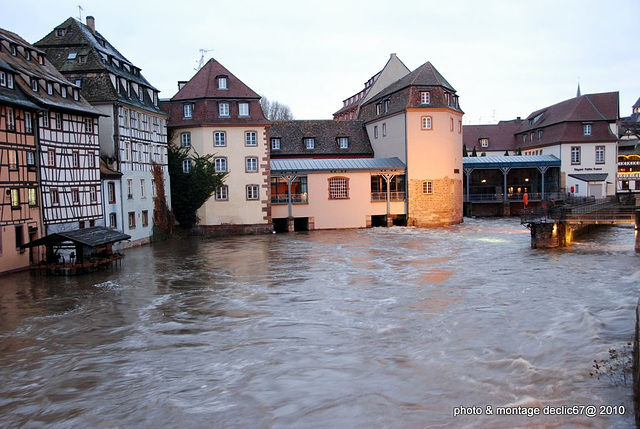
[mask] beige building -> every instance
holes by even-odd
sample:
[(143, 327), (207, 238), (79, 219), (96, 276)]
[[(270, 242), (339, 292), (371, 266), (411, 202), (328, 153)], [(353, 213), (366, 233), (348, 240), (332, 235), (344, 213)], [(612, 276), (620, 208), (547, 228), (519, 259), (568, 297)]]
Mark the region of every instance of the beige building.
[[(171, 144), (189, 148), (195, 153), (202, 155), (213, 154), (217, 172), (227, 173), (224, 185), (218, 188), (215, 193), (198, 211), (201, 226), (209, 233), (227, 229), (237, 232), (258, 232), (271, 230), (271, 219), (269, 199), (269, 157), (266, 134), (270, 123), (265, 117), (259, 103), (261, 97), (215, 60), (211, 59), (187, 82), (179, 82), (179, 92), (163, 105), (170, 115), (168, 128), (172, 135)], [(191, 167), (188, 161), (182, 166), (186, 173)]]

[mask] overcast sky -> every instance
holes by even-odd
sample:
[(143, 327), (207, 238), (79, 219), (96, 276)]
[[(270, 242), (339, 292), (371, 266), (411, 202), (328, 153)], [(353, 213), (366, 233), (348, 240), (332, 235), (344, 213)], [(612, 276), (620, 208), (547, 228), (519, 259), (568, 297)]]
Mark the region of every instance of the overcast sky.
[(181, 1), (145, 0), (25, 0), (17, 1), (1, 0), (0, 27), (15, 32), (31, 43), (38, 41), (69, 17), (79, 17), (78, 4), (82, 6), (82, 22), (88, 14), (95, 17), (97, 30), (130, 61), (141, 69), (147, 80), (161, 92), (161, 98), (170, 98), (177, 92), (177, 81), (191, 79), (205, 48), (205, 60), (213, 57), (257, 93), (288, 105), (297, 119), (328, 119), (342, 107), (342, 100), (360, 91), (365, 81), (383, 68), (391, 53), (395, 53), (411, 71), (429, 60), (458, 92), (466, 124), (494, 123), (501, 119), (511, 119), (575, 96), (579, 81), (582, 93), (620, 91), (620, 116), (630, 116), (631, 107), (640, 96), (640, 54), (637, 50), (640, 0), (503, 0), (387, 1), (373, 0), (271, 1), (185, 0)]

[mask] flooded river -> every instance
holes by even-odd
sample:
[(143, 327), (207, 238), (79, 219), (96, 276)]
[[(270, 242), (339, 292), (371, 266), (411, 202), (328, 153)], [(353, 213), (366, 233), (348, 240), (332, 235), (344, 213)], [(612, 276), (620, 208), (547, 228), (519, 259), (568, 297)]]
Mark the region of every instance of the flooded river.
[[(606, 229), (563, 250), (531, 250), (529, 231), (516, 220), (467, 220), (461, 225), (443, 229), (383, 228), (238, 237), (215, 240), (181, 240), (128, 250), (119, 269), (69, 279), (36, 277), (26, 273), (0, 277), (0, 428), (391, 428), (461, 427), (633, 428), (631, 387), (591, 375), (594, 359), (606, 359), (610, 348), (621, 349), (632, 337), (635, 307), (640, 293), (640, 255), (634, 252), (633, 229)], [(596, 416), (570, 415), (574, 405), (596, 405)], [(512, 415), (537, 409), (541, 415)], [(556, 410), (564, 415), (542, 415)]]

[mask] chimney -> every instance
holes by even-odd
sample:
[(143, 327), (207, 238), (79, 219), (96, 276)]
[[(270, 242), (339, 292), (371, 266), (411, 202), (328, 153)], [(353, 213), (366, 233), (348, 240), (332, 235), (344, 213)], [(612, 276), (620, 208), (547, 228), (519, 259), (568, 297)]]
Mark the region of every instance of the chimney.
[(95, 35), (95, 18), (92, 16), (87, 16), (86, 19), (86, 24)]

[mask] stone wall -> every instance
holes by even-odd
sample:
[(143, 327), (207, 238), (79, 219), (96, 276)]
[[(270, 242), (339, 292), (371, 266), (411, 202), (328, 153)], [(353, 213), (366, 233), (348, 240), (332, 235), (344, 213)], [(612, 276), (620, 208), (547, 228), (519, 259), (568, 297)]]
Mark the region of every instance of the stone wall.
[(420, 227), (439, 226), (443, 226), (461, 223), (463, 219), (462, 181), (458, 179), (453, 179), (446, 177), (442, 179), (431, 180), (433, 183), (433, 194), (424, 194), (422, 188), (424, 180), (410, 180), (408, 191), (409, 204), (407, 225)]

